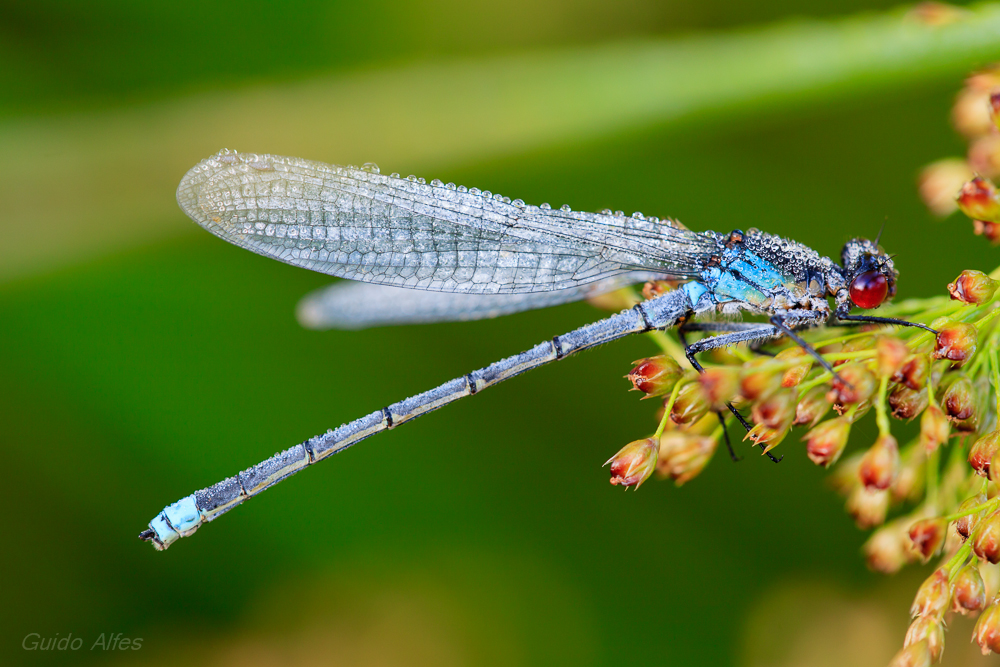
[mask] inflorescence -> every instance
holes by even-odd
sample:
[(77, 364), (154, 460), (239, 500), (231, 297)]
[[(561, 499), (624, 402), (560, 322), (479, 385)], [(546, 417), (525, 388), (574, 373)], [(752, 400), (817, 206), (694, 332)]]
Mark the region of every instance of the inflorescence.
[[(881, 308), (880, 314), (930, 326), (937, 334), (917, 328), (837, 327), (808, 330), (801, 334), (836, 370), (832, 375), (795, 343), (781, 337), (760, 350), (734, 348), (706, 353), (702, 375), (676, 360), (685, 358), (679, 343), (666, 332), (650, 333), (663, 353), (637, 361), (627, 376), (634, 390), (663, 403), (654, 435), (629, 443), (609, 460), (612, 484), (637, 488), (651, 477), (670, 478), (680, 486), (698, 475), (714, 456), (725, 433), (717, 414), (728, 414), (727, 403), (731, 403), (754, 424), (746, 438), (768, 452), (790, 438), (804, 443), (806, 455), (817, 465), (832, 468), (832, 486), (846, 498), (846, 509), (860, 528), (874, 531), (863, 547), (867, 563), (875, 571), (892, 574), (908, 563), (936, 561), (935, 570), (917, 591), (911, 610), (913, 620), (892, 665), (928, 665), (941, 659), (949, 614), (979, 615), (972, 638), (985, 653), (1000, 651), (1000, 430), (996, 425), (1000, 405), (1000, 281), (1000, 267), (989, 274), (966, 269), (947, 287), (948, 295), (903, 301)], [(959, 209), (974, 220), (974, 232), (1000, 244), (1000, 190), (988, 179), (1000, 177), (1000, 70), (1000, 65), (970, 78), (955, 104), (954, 123), (971, 141), (968, 159), (939, 160), (921, 173), (920, 193), (933, 212), (944, 215)], [(874, 413), (879, 435), (861, 451), (843, 455), (855, 423), (870, 412)], [(893, 434), (893, 423), (918, 422), (919, 433), (901, 445)], [(673, 286), (649, 283), (642, 292), (647, 299)], [(605, 295), (600, 306), (625, 306), (628, 296), (620, 292), (616, 303)]]

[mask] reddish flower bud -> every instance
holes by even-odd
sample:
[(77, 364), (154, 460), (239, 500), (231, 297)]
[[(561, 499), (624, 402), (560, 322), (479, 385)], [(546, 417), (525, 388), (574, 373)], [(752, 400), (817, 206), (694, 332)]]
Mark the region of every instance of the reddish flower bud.
[(924, 411), (928, 404), (928, 394), (926, 386), (917, 392), (902, 384), (897, 384), (889, 394), (887, 400), (892, 412), (892, 416), (901, 420), (909, 420)]
[(888, 491), (869, 491), (864, 487), (859, 485), (853, 489), (847, 499), (846, 508), (848, 513), (855, 521), (858, 527), (864, 530), (871, 529), (884, 523), (890, 497)]
[(1000, 512), (995, 512), (981, 520), (972, 537), (972, 549), (978, 557), (993, 564), (1000, 563)]
[(851, 425), (850, 421), (842, 417), (837, 417), (821, 423), (806, 434), (803, 439), (807, 443), (806, 448), (808, 457), (817, 465), (828, 467), (837, 461), (845, 448), (849, 436)]
[(909, 539), (905, 532), (899, 529), (901, 524), (895, 520), (892, 524), (884, 526), (873, 533), (865, 543), (863, 547), (866, 563), (871, 570), (885, 574), (891, 574), (898, 571), (911, 560), (911, 553), (909, 549)]
[(692, 435), (687, 433), (674, 431), (665, 433), (661, 438), (658, 458), (656, 464), (657, 474), (664, 477), (668, 476), (674, 480), (678, 487), (701, 473), (714, 454), (718, 443), (717, 439), (706, 436)]
[[(982, 512), (977, 512), (972, 514), (968, 514), (956, 520), (955, 525), (958, 534), (967, 539), (971, 533), (975, 530), (982, 517)], [(963, 513), (982, 505), (987, 501), (987, 497), (983, 493), (966, 499), (959, 507), (958, 513)]]
[(756, 423), (743, 439), (745, 440), (749, 439), (762, 447), (762, 455), (770, 451), (784, 440), (788, 433), (790, 428), (790, 421), (789, 424), (783, 428), (773, 428), (761, 423)]
[(973, 632), (973, 640), (980, 648), (983, 655), (987, 655), (991, 652), (1000, 653), (1000, 598), (998, 598), (980, 615)]
[(963, 185), (956, 200), (958, 206), (968, 217), (978, 220), (993, 222), (1000, 222), (1000, 193), (991, 181), (978, 176)]
[(951, 589), (949, 585), (949, 572), (947, 568), (943, 567), (935, 571), (919, 588), (910, 611), (912, 617), (923, 616), (940, 618), (949, 607), (951, 595)]
[(961, 301), (968, 304), (982, 304), (992, 299), (1000, 283), (992, 279), (987, 275), (981, 272), (972, 270), (967, 270), (962, 272), (955, 282), (948, 285), (948, 289), (952, 299)]
[(936, 359), (947, 359), (954, 362), (956, 367), (964, 365), (976, 351), (978, 342), (978, 332), (974, 325), (966, 323), (953, 323), (940, 330), (936, 339), (936, 345), (932, 355)]
[(656, 466), (658, 450), (658, 440), (654, 438), (647, 438), (629, 443), (616, 453), (605, 465), (610, 464), (611, 477), (610, 481), (612, 485), (633, 486), (637, 488), (649, 478)]
[(633, 389), (645, 394), (644, 398), (663, 395), (671, 392), (676, 383), (682, 376), (684, 372), (680, 365), (671, 357), (667, 355), (659, 355), (632, 362), (636, 365), (626, 377), (632, 382)]
[(947, 418), (938, 406), (929, 406), (924, 410), (921, 420), (920, 442), (928, 453), (947, 443), (950, 433), (950, 426)]
[(879, 336), (876, 340), (876, 367), (878, 375), (892, 377), (901, 371), (909, 355), (909, 350), (906, 344), (900, 339), (890, 336)]
[(918, 390), (922, 388), (926, 385), (928, 373), (930, 369), (930, 363), (927, 354), (917, 354), (907, 358), (899, 372), (893, 375), (891, 379), (896, 382), (901, 383), (913, 390)]
[(906, 646), (897, 653), (889, 663), (889, 667), (929, 667), (932, 663), (932, 656), (926, 640), (925, 640)]
[(705, 398), (710, 405), (712, 410), (717, 411), (724, 409), (726, 404), (734, 400), (738, 393), (740, 369), (732, 366), (720, 366), (708, 368), (698, 376)]
[(994, 245), (1000, 244), (1000, 223), (978, 220), (973, 220), (973, 230), (975, 235), (981, 235)]
[(954, 581), (954, 587), (952, 609), (964, 615), (982, 610), (986, 603), (986, 590), (984, 581), (978, 569), (970, 564), (962, 568)]
[(920, 196), (927, 208), (934, 214), (941, 217), (945, 217), (957, 210), (956, 197), (963, 185), (975, 175), (965, 160), (960, 158), (946, 158), (927, 165), (921, 172), (918, 181)]
[(771, 359), (765, 358), (753, 360), (744, 364), (741, 373), (740, 395), (751, 401), (759, 400), (769, 395), (782, 386), (783, 374), (783, 367)]
[(679, 391), (671, 411), (671, 420), (677, 424), (688, 424), (698, 421), (709, 411), (710, 407), (700, 384), (695, 381), (684, 385)]
[(1000, 173), (1000, 135), (994, 132), (977, 138), (970, 142), (967, 154), (967, 160), (970, 166), (977, 175), (992, 179)]
[(837, 368), (837, 375), (831, 382), (832, 389), (828, 394), (828, 400), (833, 403), (846, 404), (855, 404), (863, 402), (872, 396), (876, 387), (876, 381), (874, 375), (860, 364), (850, 363)]
[(939, 551), (944, 542), (948, 524), (943, 519), (923, 519), (911, 525), (908, 532), (912, 547), (924, 563)]
[(674, 281), (658, 280), (645, 282), (641, 292), (643, 297), (648, 300), (661, 296), (671, 291), (676, 288)]
[(979, 438), (970, 449), (968, 455), (968, 462), (978, 475), (985, 477), (989, 477), (991, 470), (991, 461), (1000, 449), (1000, 430), (995, 430)]
[(782, 386), (788, 388), (797, 386), (805, 377), (808, 373), (812, 366), (813, 359), (802, 347), (796, 346), (784, 349), (775, 356), (776, 360), (782, 362), (786, 365), (786, 369), (782, 377)]
[(968, 377), (960, 374), (949, 374), (941, 384), (942, 389), (939, 401), (942, 408), (952, 422), (958, 422), (971, 418), (975, 413), (975, 399), (973, 386)]
[(754, 422), (775, 430), (781, 430), (790, 427), (795, 417), (796, 403), (796, 391), (790, 389), (782, 388), (754, 404), (752, 408), (752, 418)]
[(796, 407), (796, 414), (792, 425), (808, 425), (810, 428), (816, 425), (827, 413), (830, 410), (831, 404), (826, 398), (826, 389), (822, 386), (816, 386), (811, 389), (804, 395), (800, 399)]
[(889, 434), (884, 434), (879, 437), (871, 448), (865, 453), (858, 470), (859, 481), (870, 491), (888, 489), (896, 479), (899, 470), (900, 460), (897, 442), (894, 437)]
[(898, 476), (890, 491), (893, 501), (900, 502), (907, 500), (916, 502), (922, 497), (925, 479), (926, 456), (924, 450), (914, 447), (907, 450), (905, 454), (901, 454), (901, 464)]
[(921, 642), (926, 642), (933, 663), (940, 659), (944, 649), (944, 625), (940, 619), (922, 616), (913, 620), (905, 636), (904, 646), (908, 647)]
[(990, 133), (995, 127), (990, 117), (989, 106), (989, 97), (994, 88), (1000, 86), (997, 67), (991, 67), (968, 77), (963, 88), (957, 97), (952, 112), (952, 120), (957, 130), (967, 137), (971, 138)]

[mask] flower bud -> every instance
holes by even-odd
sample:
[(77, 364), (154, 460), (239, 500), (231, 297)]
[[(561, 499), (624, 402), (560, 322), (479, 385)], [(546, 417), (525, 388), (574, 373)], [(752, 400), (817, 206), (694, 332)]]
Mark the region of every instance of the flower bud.
[(971, 447), (968, 454), (968, 462), (978, 475), (985, 477), (989, 476), (991, 472), (991, 461), (1000, 449), (1000, 430), (995, 430), (979, 438)]
[(975, 399), (973, 386), (968, 377), (960, 374), (949, 374), (942, 383), (942, 390), (939, 402), (942, 408), (952, 422), (959, 422), (971, 418), (975, 412)]
[(1000, 447), (999, 447), (990, 460), (988, 478), (998, 487), (1000, 487)]
[(830, 410), (831, 404), (826, 398), (826, 389), (822, 386), (816, 386), (811, 389), (804, 395), (800, 398), (796, 408), (796, 414), (792, 425), (808, 425), (810, 428), (816, 425), (827, 413)]
[(741, 372), (740, 389), (740, 394), (750, 401), (759, 400), (769, 395), (782, 386), (783, 370), (781, 365), (768, 358), (752, 360), (743, 365)]
[(663, 477), (670, 476), (678, 487), (700, 474), (714, 454), (718, 443), (717, 439), (706, 436), (696, 435), (676, 431), (664, 433), (661, 438), (658, 458), (656, 464), (657, 474)]
[(699, 382), (692, 382), (681, 387), (671, 410), (671, 420), (677, 424), (688, 424), (698, 421), (709, 411), (710, 407)]
[(710, 405), (712, 410), (717, 411), (724, 409), (727, 403), (731, 402), (738, 395), (740, 369), (732, 366), (718, 366), (709, 368), (699, 375), (698, 379), (702, 387), (704, 396)]
[(993, 222), (1000, 222), (1000, 193), (991, 181), (978, 176), (963, 185), (956, 200), (958, 206), (968, 217), (978, 220)]
[(994, 564), (1000, 563), (1000, 512), (994, 512), (981, 520), (972, 536), (972, 547), (975, 554), (980, 558)]
[[(955, 522), (955, 526), (957, 531), (963, 538), (967, 538), (976, 528), (983, 515), (981, 511), (972, 514), (968, 514), (959, 518)], [(967, 499), (959, 506), (958, 513), (963, 513), (968, 511), (985, 503), (988, 500), (984, 494), (980, 494)]]
[(803, 439), (807, 443), (806, 448), (809, 459), (815, 464), (828, 467), (837, 461), (845, 448), (849, 436), (851, 425), (850, 421), (843, 417), (839, 417), (822, 422), (807, 433)]
[(641, 291), (642, 296), (647, 300), (659, 297), (675, 289), (675, 285), (672, 281), (660, 280), (653, 280), (645, 283)]
[(876, 340), (876, 367), (878, 375), (892, 377), (901, 371), (909, 355), (909, 350), (906, 344), (900, 339), (890, 336), (879, 336)]
[(674, 386), (684, 373), (680, 365), (671, 357), (667, 355), (658, 355), (633, 362), (635, 366), (631, 372), (626, 376), (632, 383), (633, 389), (645, 394), (644, 398), (663, 395), (671, 392)]
[(924, 411), (928, 404), (928, 392), (926, 386), (916, 391), (902, 384), (897, 384), (889, 394), (887, 400), (894, 418), (902, 420), (909, 420)]
[(982, 610), (986, 603), (986, 590), (984, 581), (978, 569), (970, 564), (962, 568), (954, 581), (954, 587), (952, 609), (964, 615)]
[(913, 620), (905, 636), (904, 647), (908, 647), (922, 642), (926, 642), (933, 663), (939, 661), (944, 649), (944, 626), (942, 621), (936, 618), (922, 616)]
[(926, 385), (930, 364), (927, 354), (916, 354), (907, 358), (899, 372), (893, 375), (891, 379), (896, 382), (903, 384), (909, 388), (916, 391), (922, 388)]
[(929, 164), (920, 173), (918, 183), (920, 196), (927, 208), (936, 216), (945, 217), (957, 210), (956, 197), (963, 185), (975, 175), (965, 160), (960, 158), (947, 158)]
[(908, 532), (912, 547), (925, 564), (934, 554), (938, 553), (944, 541), (948, 524), (943, 519), (923, 519), (911, 525)]
[(994, 132), (974, 139), (970, 142), (967, 154), (967, 160), (969, 165), (977, 175), (992, 179), (1000, 173), (1000, 135)]
[(974, 325), (966, 323), (953, 323), (940, 330), (937, 335), (935, 348), (932, 355), (935, 359), (946, 359), (955, 362), (955, 367), (959, 367), (969, 360), (976, 351), (978, 342), (978, 332)]
[(872, 492), (859, 485), (853, 489), (847, 499), (846, 508), (848, 513), (855, 521), (858, 527), (864, 530), (871, 529), (884, 523), (889, 501), (889, 493), (885, 491), (878, 491)]
[(846, 404), (855, 404), (863, 402), (872, 396), (876, 387), (876, 380), (872, 373), (858, 363), (849, 363), (837, 368), (837, 375), (831, 381), (831, 390), (828, 394), (828, 400), (833, 403)]
[(782, 442), (789, 432), (790, 427), (790, 423), (782, 428), (773, 428), (761, 423), (756, 423), (743, 439), (749, 439), (758, 445), (762, 447), (762, 454), (765, 454)]
[(796, 403), (797, 396), (795, 390), (782, 388), (754, 404), (752, 408), (752, 418), (755, 423), (762, 424), (774, 430), (781, 430), (790, 427), (795, 417)]
[(950, 433), (950, 428), (948, 420), (942, 411), (938, 406), (929, 406), (924, 410), (921, 420), (920, 442), (928, 453), (932, 452), (942, 445), (947, 443)]
[(975, 235), (981, 235), (994, 245), (1000, 244), (1000, 223), (978, 220), (973, 220), (973, 231)]
[(905, 532), (900, 530), (900, 522), (894, 522), (875, 531), (864, 544), (863, 549), (868, 567), (873, 571), (885, 574), (891, 574), (898, 571), (911, 560), (911, 554), (909, 550), (909, 540)]
[(808, 373), (812, 366), (813, 360), (811, 356), (802, 348), (798, 346), (793, 346), (785, 349), (779, 352), (774, 358), (778, 361), (784, 362), (787, 366), (782, 378), (782, 386), (788, 388), (797, 386), (805, 377)]
[(992, 299), (997, 290), (997, 282), (981, 271), (963, 271), (953, 283), (948, 283), (948, 290), (953, 300), (965, 303), (982, 304)]
[(906, 646), (897, 653), (889, 663), (889, 667), (929, 667), (932, 663), (932, 656), (926, 640), (925, 640)]
[(988, 99), (992, 90), (1000, 85), (1000, 81), (996, 67), (990, 67), (967, 78), (965, 85), (956, 98), (952, 111), (952, 118), (955, 128), (969, 139), (992, 132), (994, 128), (990, 116)]
[(943, 567), (935, 571), (919, 588), (910, 611), (912, 617), (921, 616), (940, 618), (949, 607), (951, 592), (949, 584), (949, 568)]
[(991, 652), (1000, 653), (1000, 598), (998, 598), (980, 615), (973, 632), (973, 640), (980, 648), (983, 655), (987, 655)]
[(649, 478), (656, 466), (658, 451), (658, 440), (654, 438), (647, 438), (629, 443), (604, 464), (610, 463), (611, 485), (633, 486), (637, 488)]
[(858, 470), (859, 479), (866, 489), (871, 491), (888, 489), (895, 480), (899, 470), (900, 460), (897, 442), (891, 434), (885, 434), (878, 437), (874, 445), (865, 453)]

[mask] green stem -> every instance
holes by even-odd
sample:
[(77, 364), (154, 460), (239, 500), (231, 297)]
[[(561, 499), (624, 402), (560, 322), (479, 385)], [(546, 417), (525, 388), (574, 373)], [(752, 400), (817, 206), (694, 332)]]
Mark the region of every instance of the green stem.
[(875, 406), (876, 410), (876, 419), (880, 437), (890, 434), (890, 425), (886, 407), (886, 398), (888, 382), (889, 379), (887, 375), (883, 375), (880, 380), (878, 396)]
[(675, 385), (665, 406), (664, 413), (659, 425), (653, 436), (655, 438), (660, 438), (665, 430), (670, 418), (673, 406), (681, 388), (684, 383), (679, 380)]

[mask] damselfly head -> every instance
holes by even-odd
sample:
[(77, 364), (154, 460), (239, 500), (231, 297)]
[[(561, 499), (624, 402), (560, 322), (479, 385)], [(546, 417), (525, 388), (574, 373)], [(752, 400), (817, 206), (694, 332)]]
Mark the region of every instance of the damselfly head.
[(851, 301), (857, 306), (863, 309), (871, 309), (876, 308), (895, 295), (898, 273), (894, 268), (892, 258), (873, 242), (862, 238), (856, 238), (849, 241), (844, 245), (841, 256), (845, 280), (847, 284)]

